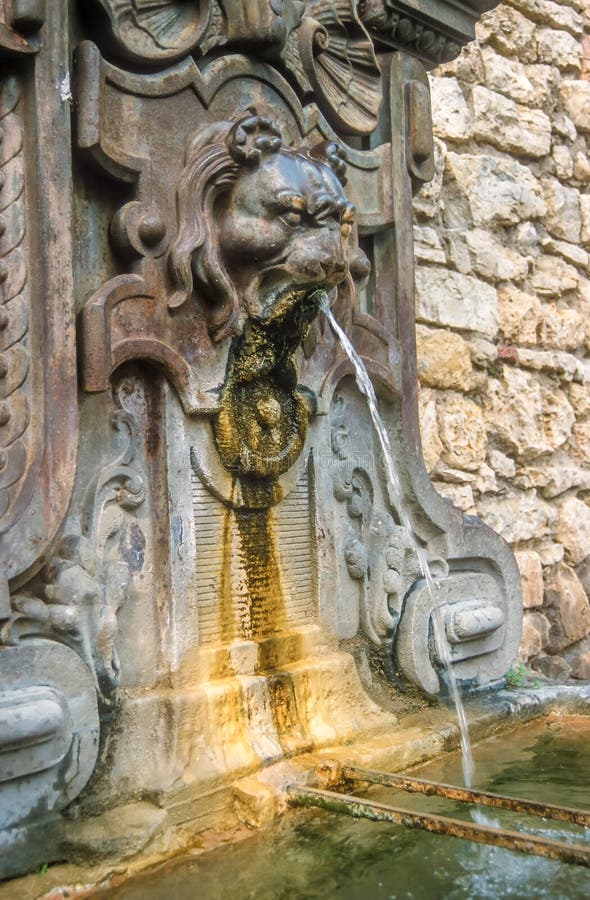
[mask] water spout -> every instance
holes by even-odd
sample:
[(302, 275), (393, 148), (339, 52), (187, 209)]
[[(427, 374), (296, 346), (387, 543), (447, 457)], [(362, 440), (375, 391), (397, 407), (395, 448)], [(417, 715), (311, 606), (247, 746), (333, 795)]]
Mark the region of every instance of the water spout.
[(462, 755), (463, 778), (466, 787), (472, 787), (474, 766), (467, 719), (459, 687), (453, 669), (445, 633), (445, 625), (440, 608), (436, 601), (437, 585), (432, 574), (427, 554), (419, 539), (403, 502), (400, 478), (386, 427), (380, 413), (374, 388), (363, 362), (346, 334), (340, 326), (331, 311), (327, 295), (318, 291), (321, 296), (316, 297), (320, 307), (326, 316), (344, 352), (352, 364), (357, 386), (366, 399), (375, 433), (379, 442), (385, 473), (387, 493), (390, 504), (397, 511), (401, 523), (406, 529), (417, 557), (421, 573), (429, 593), (433, 611), (432, 620), (437, 650), (444, 665), (451, 698), (455, 707), (459, 726)]

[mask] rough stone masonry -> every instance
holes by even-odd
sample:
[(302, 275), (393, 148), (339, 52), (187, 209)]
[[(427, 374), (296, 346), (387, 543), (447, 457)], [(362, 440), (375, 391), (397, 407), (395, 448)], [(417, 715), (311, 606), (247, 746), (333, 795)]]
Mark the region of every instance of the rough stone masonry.
[(590, 679), (590, 156), (590, 0), (509, 0), (483, 16), (477, 28), (477, 39), (455, 60), (438, 68), (430, 79), (437, 160), (435, 180), (421, 191), (415, 202), (415, 230), (421, 423), (426, 462), (439, 491), (464, 511), (478, 514), (513, 546), (523, 579), (525, 615), (520, 659), (550, 677)]

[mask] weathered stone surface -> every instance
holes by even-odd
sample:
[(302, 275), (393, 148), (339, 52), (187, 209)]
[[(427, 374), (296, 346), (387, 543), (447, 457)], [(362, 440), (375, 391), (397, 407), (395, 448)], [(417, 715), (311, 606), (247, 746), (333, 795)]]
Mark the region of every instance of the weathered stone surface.
[(590, 194), (582, 194), (580, 198), (581, 228), (581, 240), (583, 244), (590, 245)]
[(527, 662), (532, 657), (536, 656), (541, 653), (548, 638), (550, 627), (548, 620), (541, 612), (533, 611), (525, 611), (523, 618), (523, 625), (521, 641), (518, 657), (520, 661)]
[(539, 253), (540, 236), (538, 229), (533, 222), (528, 221), (519, 223), (513, 231), (513, 239), (514, 248), (524, 255), (533, 258)]
[(476, 26), (476, 34), (480, 41), (488, 43), (502, 53), (508, 56), (513, 56), (523, 62), (536, 62), (536, 51), (535, 28), (534, 24), (517, 11), (509, 6), (503, 6), (491, 13), (484, 14)]
[(414, 240), (414, 251), (417, 262), (441, 264), (446, 264), (446, 254), (441, 242), (438, 232), (433, 228), (429, 226), (415, 226), (413, 230)]
[(543, 307), (539, 330), (540, 343), (544, 346), (566, 350), (576, 350), (580, 344), (580, 336), (583, 331), (581, 317), (576, 309), (565, 307), (560, 307), (550, 302)]
[(470, 514), (475, 513), (473, 491), (471, 485), (466, 483), (462, 485), (447, 483), (443, 481), (433, 481), (433, 485), (442, 496), (464, 512)]
[(578, 11), (563, 3), (552, 2), (552, 0), (510, 0), (511, 5), (515, 7), (530, 19), (541, 24), (549, 25), (556, 29), (566, 29), (574, 35), (580, 35), (583, 30), (583, 18)]
[(575, 418), (573, 411), (563, 391), (542, 386), (536, 379), (520, 370), (505, 368), (501, 379), (490, 379), (488, 392), (484, 402), (485, 417), (488, 428), (501, 444), (522, 461), (527, 461), (554, 450), (566, 441), (571, 433)]
[(445, 140), (458, 141), (463, 141), (471, 137), (471, 115), (463, 93), (456, 78), (430, 78), (433, 131), (435, 135)]
[(487, 441), (482, 410), (475, 402), (457, 394), (449, 394), (437, 400), (437, 413), (439, 432), (443, 447), (442, 458), (449, 466), (469, 470), (476, 470), (485, 460)]
[(568, 148), (562, 144), (558, 144), (553, 147), (552, 153), (552, 157), (554, 165), (554, 174), (559, 178), (564, 179), (568, 179), (572, 177), (574, 168), (574, 164), (572, 156)]
[(524, 492), (511, 491), (502, 496), (484, 497), (477, 502), (477, 511), (487, 524), (499, 533), (510, 543), (541, 538), (552, 533), (557, 515), (553, 507), (541, 499), (534, 489)]
[(515, 478), (515, 484), (522, 488), (536, 487), (541, 489), (542, 495), (547, 499), (554, 498), (573, 488), (586, 490), (590, 488), (590, 470), (582, 468), (571, 463), (563, 462), (558, 465), (527, 467), (519, 470)]
[(548, 655), (542, 653), (530, 661), (533, 669), (551, 680), (562, 682), (566, 680), (570, 677), (572, 671), (571, 667), (563, 657), (558, 655)]
[(590, 464), (590, 422), (579, 422), (572, 428), (573, 440), (573, 444), (572, 449), (575, 455), (584, 463)]
[(558, 541), (564, 545), (566, 561), (576, 566), (590, 554), (590, 507), (577, 497), (570, 497), (564, 501), (559, 510), (559, 518), (555, 536)]
[(547, 652), (558, 653), (567, 647), (586, 637), (590, 628), (590, 604), (582, 585), (573, 569), (563, 561), (548, 571), (545, 581), (545, 595), (544, 612), (550, 622), (550, 631), (546, 646)]
[(577, 151), (574, 157), (573, 170), (573, 174), (576, 179), (584, 184), (588, 184), (590, 181), (590, 161), (588, 158), (587, 154), (580, 151)]
[(442, 444), (438, 432), (438, 425), (436, 407), (436, 395), (434, 391), (426, 388), (420, 390), (418, 403), (420, 428), (424, 461), (426, 468), (429, 472), (435, 468), (440, 458), (442, 450)]
[(576, 269), (558, 257), (547, 255), (537, 257), (531, 283), (535, 291), (542, 297), (558, 297), (569, 291), (575, 291), (579, 284), (580, 277)]
[(552, 542), (542, 543), (537, 548), (542, 566), (552, 566), (564, 559), (564, 550), (563, 545)]
[(434, 153), (434, 174), (432, 180), (424, 184), (414, 199), (414, 209), (417, 215), (427, 218), (435, 218), (438, 214), (440, 209), (442, 185), (446, 158), (447, 153), (446, 146), (439, 138), (434, 137), (433, 141)]
[(464, 391), (470, 390), (473, 384), (473, 369), (467, 343), (457, 334), (444, 330), (434, 330), (418, 327), (416, 336), (417, 342), (418, 374), (422, 384), (434, 388)]
[(571, 646), (563, 651), (563, 657), (571, 668), (571, 677), (580, 680), (590, 680), (590, 638), (585, 639)]
[(551, 121), (541, 110), (532, 110), (480, 85), (473, 88), (473, 109), (474, 113), (473, 130), (475, 137), (488, 142), (504, 151), (537, 158), (547, 155), (551, 148)]
[(567, 72), (572, 70), (579, 73), (581, 64), (581, 45), (572, 35), (565, 31), (560, 31), (552, 29), (538, 29), (536, 33), (537, 51), (537, 58), (539, 62), (554, 65)]
[(531, 82), (527, 76), (526, 68), (521, 62), (498, 54), (489, 46), (485, 46), (481, 49), (485, 75), (485, 82), (488, 88), (510, 97), (513, 101), (535, 105), (543, 105), (536, 100), (538, 96)]
[(531, 551), (526, 551), (515, 551), (515, 556), (522, 580), (523, 602), (523, 607), (526, 609), (541, 607), (543, 603), (543, 593), (544, 591), (541, 562), (538, 553)]
[(535, 350), (528, 348), (519, 348), (518, 353), (518, 361), (521, 367), (558, 376), (561, 381), (570, 383), (573, 379), (582, 380), (582, 367), (579, 359), (571, 354), (561, 351), (551, 351)]
[(494, 288), (472, 277), (440, 268), (421, 267), (416, 270), (416, 285), (417, 317), (419, 321), (433, 324), (453, 327), (458, 329), (478, 332), (491, 337), (495, 335), (498, 327), (497, 296)]
[[(547, 237), (542, 240), (542, 249), (548, 253), (558, 255), (564, 258), (567, 262), (585, 269), (588, 265), (589, 259), (588, 253), (582, 248), (573, 244)], [(582, 202), (585, 198), (581, 195), (580, 200), (580, 209), (582, 213)]]
[(526, 75), (533, 87), (534, 96), (528, 101), (530, 106), (537, 107), (542, 107), (545, 112), (549, 114), (553, 113), (558, 102), (559, 96), (558, 90), (561, 74), (558, 69), (554, 66), (540, 64), (525, 67)]
[(498, 290), (498, 296), (500, 320), (500, 329), (505, 340), (509, 342), (526, 346), (534, 346), (538, 339), (538, 331), (541, 321), (541, 304), (536, 296), (526, 293), (510, 285), (501, 285)]
[(497, 361), (497, 346), (492, 342), (476, 336), (469, 336), (469, 348), (472, 361), (476, 366), (486, 368)]
[(478, 471), (477, 475), (473, 483), (473, 489), (480, 494), (491, 493), (497, 493), (500, 489), (497, 483), (494, 469), (493, 469), (485, 463), (483, 463)]
[(443, 463), (439, 463), (434, 473), (434, 477), (450, 484), (464, 484), (468, 483), (473, 485), (475, 483), (477, 476), (474, 472), (469, 472), (461, 469), (451, 468)]
[(590, 415), (590, 384), (580, 384), (572, 383), (568, 388), (568, 398), (577, 417)]
[(571, 243), (578, 243), (580, 239), (581, 227), (581, 220), (579, 200), (579, 195), (576, 189), (563, 186), (557, 179), (547, 178), (542, 181), (545, 200), (547, 205), (546, 224), (547, 229), (553, 236)]
[(125, 858), (135, 855), (154, 837), (162, 827), (167, 816), (166, 811), (146, 802), (138, 801), (132, 804), (118, 807), (99, 816), (81, 821), (77, 820), (71, 822), (66, 826), (64, 846), (72, 860), (86, 864), (106, 857)]
[(572, 142), (576, 140), (577, 136), (577, 129), (572, 119), (563, 112), (559, 112), (552, 117), (553, 131), (562, 138), (566, 139)]
[(238, 820), (251, 827), (256, 828), (271, 826), (278, 812), (277, 793), (269, 785), (254, 777), (248, 777), (240, 780), (233, 787), (233, 793), (234, 803)]
[(584, 80), (566, 80), (562, 82), (560, 91), (564, 107), (576, 126), (581, 131), (590, 132), (590, 81)]
[(513, 224), (526, 219), (533, 219), (543, 216), (547, 210), (540, 185), (531, 173), (528, 168), (513, 160), (483, 155), (457, 154), (450, 151), (447, 156), (447, 170), (463, 194), (475, 225), (486, 227), (494, 225)]
[(491, 234), (483, 229), (469, 229), (463, 235), (470, 261), (470, 267), (478, 274), (492, 280), (509, 280), (520, 281), (526, 277), (528, 270), (528, 263), (526, 259), (501, 243)]
[(452, 60), (437, 67), (436, 73), (446, 77), (451, 76), (457, 77), (462, 83), (471, 83), (475, 81), (482, 81), (484, 76), (483, 64), (481, 57), (481, 48), (478, 43), (474, 42), (465, 46), (460, 54)]
[(516, 472), (516, 465), (513, 459), (498, 450), (494, 449), (488, 453), (488, 459), (491, 467), (493, 468), (497, 475), (503, 478), (512, 478)]

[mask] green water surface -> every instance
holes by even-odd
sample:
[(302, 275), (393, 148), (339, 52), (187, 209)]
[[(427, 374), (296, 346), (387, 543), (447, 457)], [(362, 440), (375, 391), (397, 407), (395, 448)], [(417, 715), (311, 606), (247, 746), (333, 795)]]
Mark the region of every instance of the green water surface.
[[(228, 845), (151, 875), (146, 875), (107, 893), (118, 900), (273, 900), (305, 900), (313, 898), (341, 898), (345, 900), (386, 900), (446, 898), (550, 898), (554, 900), (590, 900), (590, 870), (457, 839), (315, 810), (293, 813), (271, 830), (257, 832), (239, 843)], [(543, 720), (511, 734), (487, 740), (475, 748), (475, 788), (552, 803), (590, 809), (590, 718), (570, 718), (561, 720)], [(486, 808), (479, 821), (590, 845), (590, 829)], [(470, 807), (436, 798), (427, 798), (383, 788), (372, 788), (366, 796), (399, 806), (469, 819)], [(462, 785), (460, 759), (453, 753), (413, 772), (420, 777)]]

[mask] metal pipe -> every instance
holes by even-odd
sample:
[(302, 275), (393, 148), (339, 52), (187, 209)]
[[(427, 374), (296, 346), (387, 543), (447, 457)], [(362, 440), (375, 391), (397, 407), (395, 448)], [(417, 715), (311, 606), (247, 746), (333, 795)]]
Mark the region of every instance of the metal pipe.
[(302, 788), (291, 786), (286, 789), (291, 805), (322, 808), (355, 817), (404, 825), (408, 827), (493, 845), (509, 850), (540, 856), (590, 868), (590, 847), (556, 841), (547, 838), (525, 834), (437, 815), (418, 813), (345, 794), (313, 788)]
[(344, 779), (373, 783), (431, 796), (438, 796), (448, 799), (506, 809), (517, 812), (568, 822), (586, 827), (590, 826), (590, 811), (551, 804), (546, 804), (522, 798), (518, 798), (481, 791), (476, 791), (426, 780), (413, 778), (405, 774), (394, 774), (352, 766), (344, 766), (342, 772)]

